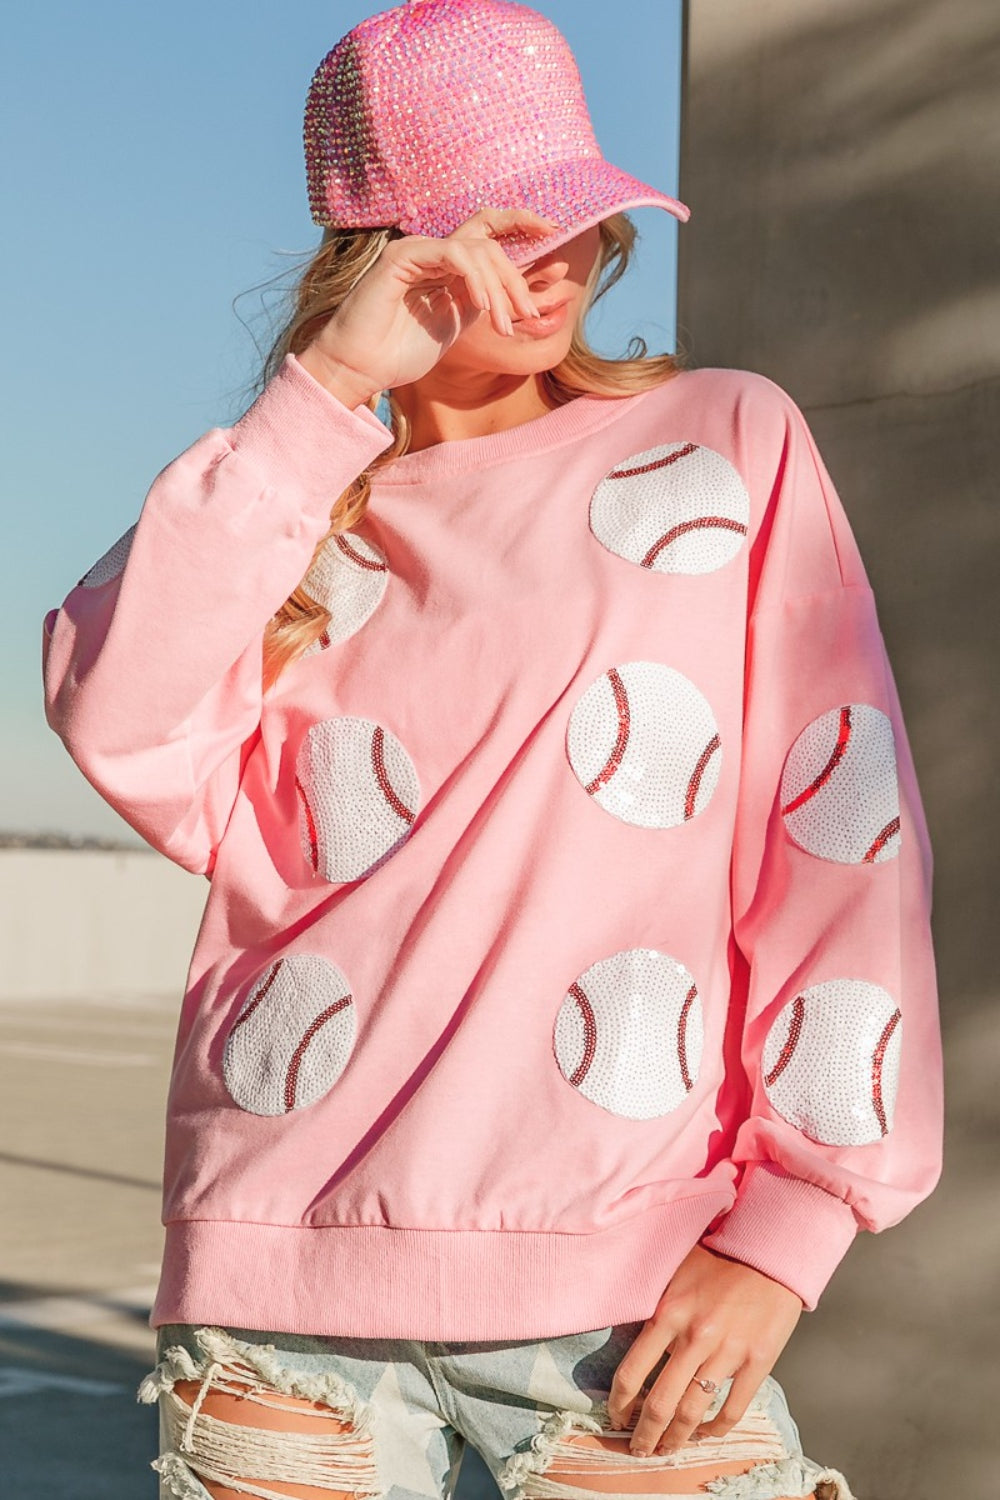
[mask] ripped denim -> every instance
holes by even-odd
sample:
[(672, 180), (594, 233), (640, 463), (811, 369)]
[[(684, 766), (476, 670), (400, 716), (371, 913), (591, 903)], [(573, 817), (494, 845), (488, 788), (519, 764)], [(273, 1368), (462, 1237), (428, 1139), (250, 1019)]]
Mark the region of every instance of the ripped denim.
[[(506, 1500), (646, 1500), (669, 1493), (673, 1500), (775, 1500), (816, 1495), (818, 1500), (856, 1500), (843, 1474), (806, 1459), (781, 1386), (768, 1376), (742, 1418), (726, 1436), (690, 1442), (673, 1454), (632, 1455), (624, 1443), (605, 1446), (580, 1436), (627, 1437), (631, 1430), (612, 1426), (605, 1406), (615, 1370), (644, 1324), (642, 1320), (549, 1339), (443, 1343), (411, 1340), (297, 1335), (172, 1324), (158, 1330), (156, 1367), (140, 1384), (137, 1398), (160, 1408), (160, 1454), (151, 1466), (160, 1474), (160, 1500), (211, 1500), (206, 1481), (263, 1500), (288, 1500), (276, 1482), (390, 1500), (451, 1500), (466, 1442), (478, 1449)], [(249, 1404), (245, 1423), (220, 1419), (202, 1408), (212, 1391), (242, 1396)], [(299, 1407), (295, 1427), (253, 1411), (287, 1406), (284, 1396), (315, 1404)], [(648, 1472), (648, 1484), (616, 1490), (613, 1475), (628, 1475), (631, 1482)], [(186, 1402), (174, 1388), (179, 1380), (199, 1383), (193, 1400)], [(713, 1399), (706, 1420), (719, 1410), (729, 1390), (729, 1381)], [(662, 1370), (666, 1354), (648, 1375), (643, 1394)], [(701, 1480), (684, 1485), (683, 1470), (698, 1470)]]

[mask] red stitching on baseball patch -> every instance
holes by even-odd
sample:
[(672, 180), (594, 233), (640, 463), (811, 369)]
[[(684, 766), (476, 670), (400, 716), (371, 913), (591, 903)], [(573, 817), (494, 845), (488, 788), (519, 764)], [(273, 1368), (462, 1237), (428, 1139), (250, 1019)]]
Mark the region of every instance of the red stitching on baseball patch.
[(805, 1003), (802, 996), (797, 996), (793, 1003), (793, 1015), (787, 1038), (777, 1060), (770, 1072), (764, 1079), (765, 1085), (770, 1088), (785, 1069), (793, 1054), (804, 1023), (805, 1011)]
[(375, 572), (387, 572), (387, 564), (366, 557), (352, 547), (351, 543), (343, 533), (334, 533), (333, 539), (339, 550), (358, 566)]
[(900, 831), (900, 816), (895, 816), (878, 835), (864, 855), (862, 862), (874, 862), (877, 855), (893, 836)]
[(398, 815), (408, 823), (413, 823), (416, 814), (404, 804), (395, 791), (390, 782), (384, 758), (384, 730), (379, 724), (374, 730), (372, 742), (372, 760), (375, 777), (389, 804)]
[(611, 471), (606, 477), (610, 479), (628, 478), (666, 467), (688, 456), (697, 450), (698, 444), (688, 443), (675, 452), (647, 464), (628, 469), (622, 469)]
[(719, 528), (746, 535), (748, 529), (745, 524), (721, 515), (700, 517), (677, 524), (654, 543), (640, 561), (640, 566), (651, 568), (659, 553), (680, 537), (694, 530), (712, 528)]
[(583, 1056), (569, 1081), (577, 1087), (586, 1076), (596, 1052), (597, 1028), (593, 1008), (586, 994), (577, 981), (570, 986), (570, 992), (576, 1001), (579, 1008), (584, 1029), (584, 1049)]
[(278, 959), (274, 964), (265, 982), (249, 1004), (236, 1019), (231, 1028), (230, 1034), (234, 1031), (249, 1018), (260, 1004), (273, 984), (282, 965), (284, 959)]
[(295, 1050), (290, 1061), (285, 1083), (284, 1100), (286, 1111), (291, 1111), (295, 1106), (295, 1095), (301, 1063), (309, 1043), (318, 1030), (332, 1017), (352, 1002), (352, 996), (349, 994), (331, 1005), (317, 1016), (307, 1029)]
[(721, 740), (717, 733), (705, 747), (698, 761), (690, 779), (685, 799), (684, 817), (686, 821), (695, 815), (695, 803), (704, 773), (711, 756), (720, 748)]
[(808, 786), (782, 809), (782, 815), (788, 815), (808, 800), (827, 782), (846, 751), (850, 739), (851, 729), (851, 707), (848, 705), (841, 708), (839, 729), (837, 742), (826, 765), (809, 786)]
[(897, 1008), (885, 1026), (874, 1051), (872, 1077), (873, 1104), (883, 1137), (888, 1133), (888, 1129), (882, 1093), (882, 1077), (884, 1057), (889, 1042), (897, 1026), (901, 1020), (901, 1010)]
[(319, 853), (318, 848), (318, 835), (313, 815), (308, 800), (307, 795), (297, 775), (295, 775), (295, 786), (303, 807), (305, 815), (310, 849), (310, 862), (314, 873), (318, 870)]
[(611, 667), (606, 674), (612, 687), (618, 716), (618, 729), (616, 742), (604, 766), (598, 774), (586, 787), (586, 791), (592, 795), (607, 782), (619, 767), (627, 746), (630, 730), (630, 712), (627, 691), (621, 677), (616, 668)]
[(685, 998), (678, 1021), (677, 1044), (682, 1080), (686, 1089), (689, 1093), (693, 1087), (693, 1080), (690, 1074), (687, 1061), (687, 1044), (686, 1039), (687, 1019), (697, 994), (697, 987), (693, 983)]

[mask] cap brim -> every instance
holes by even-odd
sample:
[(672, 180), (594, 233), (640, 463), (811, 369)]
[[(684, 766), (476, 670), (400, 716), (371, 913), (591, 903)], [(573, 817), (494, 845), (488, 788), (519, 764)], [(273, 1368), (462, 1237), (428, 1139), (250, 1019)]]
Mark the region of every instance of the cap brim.
[[(683, 223), (691, 216), (687, 205), (601, 159), (592, 157), (554, 163), (517, 174), (492, 185), (487, 191), (468, 192), (437, 208), (437, 217), (452, 226), (440, 232), (449, 233), (481, 208), (529, 208), (561, 226), (557, 233), (533, 235), (520, 230), (496, 235), (497, 242), (515, 265), (538, 259), (615, 213), (631, 208), (647, 206), (661, 208)], [(405, 233), (419, 232), (400, 224)]]

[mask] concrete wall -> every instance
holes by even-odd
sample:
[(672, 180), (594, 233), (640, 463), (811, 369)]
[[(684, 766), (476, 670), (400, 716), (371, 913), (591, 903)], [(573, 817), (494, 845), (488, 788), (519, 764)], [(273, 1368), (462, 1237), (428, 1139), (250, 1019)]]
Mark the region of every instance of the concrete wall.
[(127, 998), (139, 995), (176, 995), (179, 1012), (188, 965), (209, 888), (208, 880), (186, 871), (153, 851), (0, 849), (0, 942), (4, 958), (0, 971), (0, 1000), (42, 998)]
[(680, 232), (679, 340), (696, 364), (754, 368), (779, 382), (806, 411), (865, 554), (898, 684), (935, 848), (935, 928), (946, 1047), (949, 1120), (945, 1176), (935, 1195), (887, 1235), (860, 1237), (815, 1313), (802, 1320), (778, 1368), (818, 1457), (846, 1471), (861, 1497), (896, 1500), (994, 1493), (999, 1455), (980, 1382), (1000, 1335), (996, 1314), (1000, 1234), (995, 1167), (998, 971), (994, 954), (998, 869), (997, 559), (1000, 528), (995, 482), (1000, 456), (1000, 203), (995, 180), (1000, 153), (1000, 9), (994, 0), (754, 0), (690, 0), (686, 17), (686, 75), (680, 193), (693, 215)]
[(679, 338), (698, 364), (749, 367), (773, 377), (793, 395), (811, 422), (857, 534), (875, 587), (937, 844), (939, 952), (949, 1007), (985, 1000), (995, 984), (990, 938), (998, 879), (998, 779), (993, 772), (993, 747), (998, 741), (996, 566), (1000, 528), (995, 478), (1000, 456), (1000, 202), (995, 181), (1000, 152), (1000, 9), (993, 0), (810, 0), (773, 0), (738, 7), (722, 0), (689, 3), (681, 192), (693, 215), (680, 234)]

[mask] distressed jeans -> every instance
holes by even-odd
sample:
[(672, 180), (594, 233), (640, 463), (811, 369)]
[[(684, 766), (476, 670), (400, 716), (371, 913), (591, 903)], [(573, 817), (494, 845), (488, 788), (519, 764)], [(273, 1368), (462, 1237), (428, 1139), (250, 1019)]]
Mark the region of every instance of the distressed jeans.
[[(478, 1450), (506, 1500), (642, 1500), (665, 1492), (658, 1473), (741, 1462), (746, 1471), (685, 1487), (682, 1476), (669, 1486), (673, 1500), (771, 1500), (815, 1494), (822, 1500), (855, 1500), (843, 1474), (806, 1459), (781, 1386), (767, 1376), (744, 1416), (726, 1436), (689, 1442), (673, 1454), (632, 1455), (625, 1445), (575, 1444), (573, 1434), (629, 1435), (611, 1424), (606, 1404), (615, 1370), (643, 1326), (642, 1320), (539, 1340), (445, 1342), (267, 1333), (213, 1326), (167, 1325), (158, 1329), (156, 1368), (141, 1381), (137, 1398), (160, 1409), (160, 1454), (151, 1466), (160, 1474), (160, 1500), (207, 1500), (206, 1480), (264, 1500), (288, 1500), (275, 1481), (392, 1500), (451, 1500), (466, 1443)], [(342, 1431), (284, 1431), (219, 1419), (200, 1409), (210, 1390), (229, 1392), (266, 1407), (275, 1393), (317, 1403), (301, 1410), (341, 1419)], [(173, 1389), (178, 1380), (199, 1381), (198, 1393), (190, 1406)], [(669, 1358), (665, 1353), (648, 1376), (632, 1414), (635, 1421), (643, 1397)], [(713, 1400), (706, 1420), (720, 1409), (732, 1382), (727, 1382)], [(618, 1491), (611, 1476), (629, 1476)], [(560, 1480), (547, 1476), (558, 1465)]]

